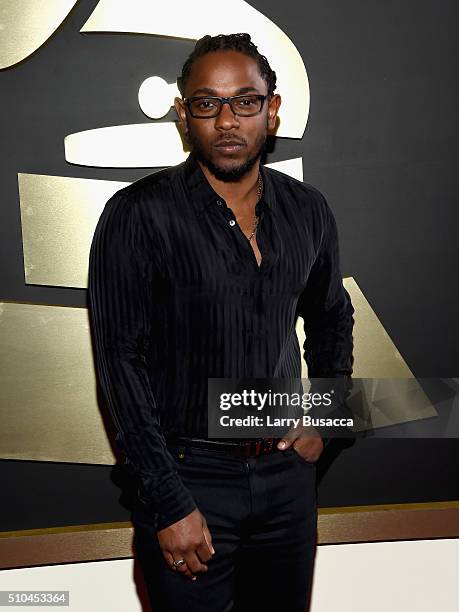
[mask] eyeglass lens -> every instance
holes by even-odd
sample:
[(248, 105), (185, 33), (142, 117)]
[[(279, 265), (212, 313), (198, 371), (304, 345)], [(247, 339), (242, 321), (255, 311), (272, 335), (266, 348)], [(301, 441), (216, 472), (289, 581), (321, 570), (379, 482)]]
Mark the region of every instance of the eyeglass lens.
[[(256, 114), (260, 112), (263, 99), (259, 97), (247, 95), (230, 99), (229, 103), (233, 112), (237, 115), (244, 116), (248, 116)], [(217, 116), (221, 110), (222, 104), (221, 100), (214, 98), (207, 98), (203, 97), (195, 99), (190, 102), (190, 110), (194, 116), (207, 117)]]

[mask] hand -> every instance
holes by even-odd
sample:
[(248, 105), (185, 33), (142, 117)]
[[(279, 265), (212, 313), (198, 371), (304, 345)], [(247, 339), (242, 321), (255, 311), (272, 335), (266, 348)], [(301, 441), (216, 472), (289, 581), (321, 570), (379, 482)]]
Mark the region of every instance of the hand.
[[(205, 518), (197, 508), (184, 518), (157, 532), (159, 543), (167, 564), (174, 571), (178, 571), (192, 580), (196, 580), (197, 576), (195, 574), (208, 571), (208, 567), (204, 562), (208, 561), (215, 552), (212, 543), (212, 539)], [(184, 558), (185, 563), (178, 567), (174, 566), (174, 562)]]
[(318, 460), (324, 449), (324, 443), (318, 431), (314, 427), (308, 426), (310, 427), (303, 427), (293, 428), (277, 443), (277, 448), (281, 450), (285, 450), (291, 446), (307, 461), (314, 462)]

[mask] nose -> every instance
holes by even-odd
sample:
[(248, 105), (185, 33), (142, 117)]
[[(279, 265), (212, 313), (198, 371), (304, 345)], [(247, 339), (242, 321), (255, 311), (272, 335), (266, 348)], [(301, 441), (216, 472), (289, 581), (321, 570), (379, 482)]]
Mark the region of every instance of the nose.
[(215, 128), (223, 130), (229, 130), (239, 126), (239, 121), (237, 115), (234, 114), (229, 103), (225, 102), (222, 106), (221, 110), (219, 114), (215, 120)]

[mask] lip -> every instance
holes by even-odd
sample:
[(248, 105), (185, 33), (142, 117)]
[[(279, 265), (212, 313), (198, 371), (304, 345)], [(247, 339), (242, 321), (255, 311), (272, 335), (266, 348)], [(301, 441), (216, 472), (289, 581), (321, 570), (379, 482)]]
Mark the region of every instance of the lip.
[(243, 143), (235, 141), (228, 141), (226, 142), (222, 142), (218, 144), (215, 145), (215, 148), (227, 152), (234, 152), (239, 150), (245, 146)]

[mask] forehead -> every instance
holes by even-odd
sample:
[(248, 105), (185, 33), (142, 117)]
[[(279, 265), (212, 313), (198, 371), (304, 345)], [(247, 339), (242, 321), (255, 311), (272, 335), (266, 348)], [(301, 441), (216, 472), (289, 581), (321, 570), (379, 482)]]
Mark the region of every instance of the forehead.
[(190, 73), (186, 87), (186, 96), (193, 96), (201, 88), (211, 89), (222, 96), (231, 95), (238, 89), (250, 87), (262, 94), (267, 93), (267, 85), (262, 77), (256, 60), (240, 52), (231, 50), (209, 52), (194, 61)]

